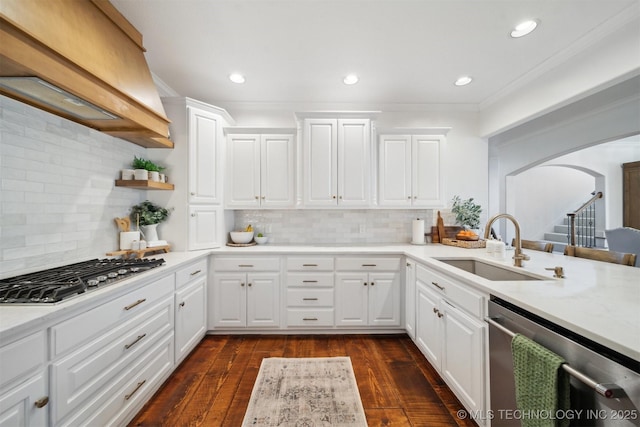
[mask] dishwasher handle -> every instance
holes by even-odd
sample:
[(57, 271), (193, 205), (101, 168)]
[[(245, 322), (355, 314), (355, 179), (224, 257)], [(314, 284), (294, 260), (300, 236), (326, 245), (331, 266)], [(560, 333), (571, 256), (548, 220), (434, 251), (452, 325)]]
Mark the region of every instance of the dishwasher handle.
[[(567, 373), (579, 380), (593, 389), (599, 394), (607, 398), (620, 397), (622, 389), (617, 384), (606, 384), (597, 382), (590, 377), (573, 368), (569, 364), (565, 363), (561, 366)], [(485, 317), (485, 321), (492, 326), (511, 337), (515, 337), (517, 334), (497, 322), (498, 318)]]

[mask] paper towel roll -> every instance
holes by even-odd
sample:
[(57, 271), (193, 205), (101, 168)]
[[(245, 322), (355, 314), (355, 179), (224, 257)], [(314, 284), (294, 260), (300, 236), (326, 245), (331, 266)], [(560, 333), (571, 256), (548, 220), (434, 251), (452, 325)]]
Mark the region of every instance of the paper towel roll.
[(140, 239), (140, 232), (138, 231), (130, 231), (128, 232), (120, 232), (120, 250), (127, 250), (131, 249), (131, 243), (134, 241), (139, 241)]
[(424, 220), (418, 219), (412, 221), (412, 244), (425, 244), (425, 225)]

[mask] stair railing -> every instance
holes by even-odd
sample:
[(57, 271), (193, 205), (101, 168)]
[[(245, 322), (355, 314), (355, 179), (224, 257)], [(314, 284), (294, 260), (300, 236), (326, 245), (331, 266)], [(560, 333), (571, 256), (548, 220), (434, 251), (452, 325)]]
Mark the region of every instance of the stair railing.
[[(593, 192), (593, 197), (586, 202), (579, 208), (575, 211), (567, 214), (569, 224), (567, 237), (569, 245), (573, 246), (592, 247), (596, 247), (595, 224), (595, 202), (603, 197), (603, 192)], [(579, 225), (578, 231), (576, 229), (576, 219)]]

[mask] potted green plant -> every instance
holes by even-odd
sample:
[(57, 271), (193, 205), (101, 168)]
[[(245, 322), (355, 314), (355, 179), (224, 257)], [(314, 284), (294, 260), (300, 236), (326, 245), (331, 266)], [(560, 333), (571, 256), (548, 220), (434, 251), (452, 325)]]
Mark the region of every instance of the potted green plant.
[(157, 232), (157, 225), (169, 218), (170, 210), (159, 206), (147, 200), (132, 207), (130, 216), (131, 220), (137, 224), (148, 242), (159, 240)]
[(145, 180), (150, 179), (153, 181), (160, 181), (160, 174), (165, 168), (156, 164), (150, 160), (134, 156), (134, 160), (132, 162), (132, 166), (134, 169), (134, 176), (136, 180)]
[(473, 197), (465, 200), (456, 195), (452, 200), (452, 213), (455, 214), (456, 222), (466, 229), (479, 229), (480, 223), (480, 214), (482, 210), (481, 206), (475, 203)]

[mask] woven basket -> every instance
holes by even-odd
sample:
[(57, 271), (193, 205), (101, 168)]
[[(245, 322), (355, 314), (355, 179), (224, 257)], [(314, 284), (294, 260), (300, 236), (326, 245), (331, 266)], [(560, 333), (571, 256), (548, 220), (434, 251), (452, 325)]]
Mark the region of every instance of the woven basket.
[(486, 247), (486, 241), (484, 240), (470, 241), (466, 241), (448, 238), (444, 238), (441, 243), (446, 245), (465, 248), (471, 249), (484, 248)]

